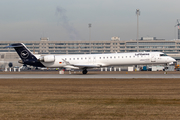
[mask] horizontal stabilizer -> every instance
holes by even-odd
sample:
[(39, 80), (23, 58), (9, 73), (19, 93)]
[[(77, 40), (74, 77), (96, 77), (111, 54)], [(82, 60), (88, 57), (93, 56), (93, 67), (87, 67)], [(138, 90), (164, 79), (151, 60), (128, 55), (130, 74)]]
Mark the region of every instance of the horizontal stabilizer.
[(9, 45), (11, 46), (7, 46), (4, 48), (9, 48), (13, 47), (13, 48), (17, 47), (21, 47), (24, 46), (20, 43), (17, 43), (13, 44)]

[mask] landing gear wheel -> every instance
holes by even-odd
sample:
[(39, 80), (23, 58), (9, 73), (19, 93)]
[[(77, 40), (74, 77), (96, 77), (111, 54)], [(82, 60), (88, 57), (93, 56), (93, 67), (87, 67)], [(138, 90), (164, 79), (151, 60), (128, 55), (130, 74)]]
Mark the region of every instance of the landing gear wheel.
[(88, 71), (86, 69), (82, 71), (83, 74), (87, 74)]

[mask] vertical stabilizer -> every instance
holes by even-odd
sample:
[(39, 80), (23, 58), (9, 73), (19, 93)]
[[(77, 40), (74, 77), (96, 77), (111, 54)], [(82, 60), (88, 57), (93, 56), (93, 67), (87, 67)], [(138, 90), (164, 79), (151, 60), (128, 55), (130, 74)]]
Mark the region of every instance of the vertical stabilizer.
[(22, 63), (24, 64), (40, 67), (44, 67), (44, 66), (31, 52), (23, 43), (14, 43), (16, 44), (12, 44), (9, 46), (6, 47), (13, 47), (18, 54), (21, 59), (22, 59)]

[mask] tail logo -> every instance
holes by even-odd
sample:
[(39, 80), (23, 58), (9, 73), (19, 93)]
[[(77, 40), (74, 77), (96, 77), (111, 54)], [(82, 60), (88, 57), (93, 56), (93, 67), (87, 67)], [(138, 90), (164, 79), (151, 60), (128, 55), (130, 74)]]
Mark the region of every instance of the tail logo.
[(23, 50), (21, 53), (21, 57), (23, 58), (27, 58), (29, 55), (29, 54), (27, 50)]

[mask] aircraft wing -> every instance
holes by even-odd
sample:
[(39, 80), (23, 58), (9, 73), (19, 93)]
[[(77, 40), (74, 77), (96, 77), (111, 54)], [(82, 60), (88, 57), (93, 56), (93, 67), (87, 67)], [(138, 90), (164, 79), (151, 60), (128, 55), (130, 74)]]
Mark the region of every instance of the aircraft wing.
[(100, 65), (93, 65), (95, 64), (91, 65), (84, 64), (86, 65), (76, 64), (71, 65), (76, 67), (83, 68), (96, 68), (102, 66)]
[(72, 64), (67, 61), (63, 59), (62, 59), (66, 64), (67, 66), (71, 66), (81, 68), (79, 69), (88, 68), (95, 68), (103, 66), (99, 64), (91, 64), (93, 65), (89, 64), (88, 65), (86, 64)]

